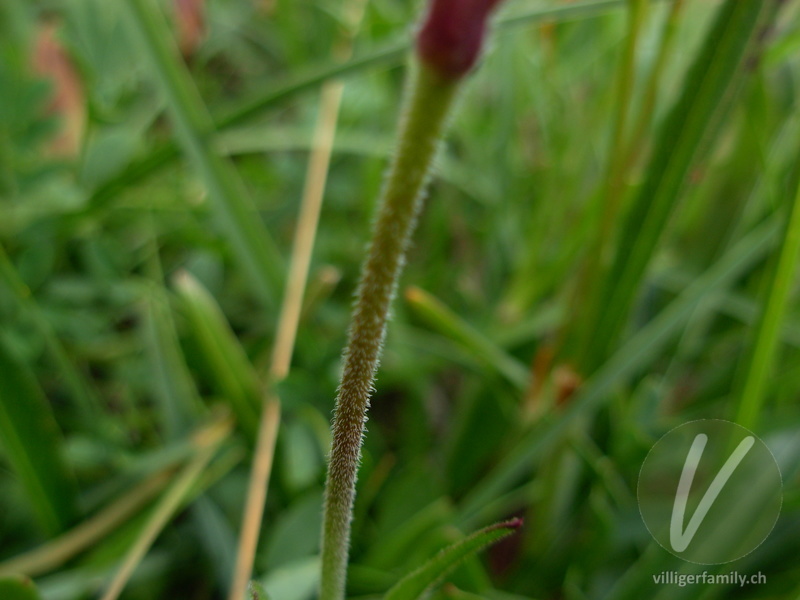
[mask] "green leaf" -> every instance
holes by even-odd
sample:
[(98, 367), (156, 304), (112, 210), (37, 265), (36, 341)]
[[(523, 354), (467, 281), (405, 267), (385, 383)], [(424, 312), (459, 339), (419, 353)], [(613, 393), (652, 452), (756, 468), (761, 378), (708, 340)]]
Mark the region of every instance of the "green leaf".
[(522, 522), (519, 518), (505, 522), (496, 524), (478, 531), (443, 550), (424, 565), (406, 576), (387, 592), (383, 600), (415, 600), (421, 597), (459, 564), (465, 559), (486, 547), (512, 534), (521, 527)]
[(9, 576), (0, 578), (0, 597), (4, 600), (41, 600), (41, 597), (32, 581), (28, 578), (23, 576)]
[(311, 600), (316, 597), (319, 585), (320, 575), (320, 560), (318, 556), (312, 556), (295, 561), (270, 571), (269, 575), (261, 578), (263, 585), (263, 590), (268, 590), (270, 597), (277, 600)]
[(313, 490), (286, 507), (282, 513), (276, 516), (272, 524), (264, 554), (266, 562), (270, 567), (271, 572), (314, 555), (318, 550), (322, 510), (322, 490)]
[(2, 338), (0, 340), (0, 442), (4, 446), (8, 459), (24, 487), (32, 507), (42, 526), (51, 534), (65, 529), (77, 518), (77, 493), (73, 476), (62, 456), (63, 441), (51, 407), (33, 375), (25, 365), (14, 356)]
[(169, 438), (176, 438), (188, 432), (192, 422), (202, 411), (202, 402), (187, 367), (177, 336), (169, 305), (163, 295), (154, 292), (146, 295), (143, 303), (144, 323), (144, 343), (149, 355), (152, 375), (152, 388), (158, 403), (165, 432)]
[(503, 376), (518, 388), (524, 390), (529, 383), (530, 371), (525, 365), (510, 355), (463, 319), (437, 298), (417, 287), (411, 286), (406, 289), (405, 297), (410, 306), (428, 323), (439, 332), (455, 341)]
[(260, 383), (255, 370), (220, 308), (212, 296), (194, 277), (184, 271), (175, 276), (175, 287), (183, 302), (192, 332), (199, 345), (204, 363), (209, 369), (212, 376), (210, 380), (215, 389), (230, 405), (244, 430), (255, 440), (258, 424), (258, 416), (260, 409)]

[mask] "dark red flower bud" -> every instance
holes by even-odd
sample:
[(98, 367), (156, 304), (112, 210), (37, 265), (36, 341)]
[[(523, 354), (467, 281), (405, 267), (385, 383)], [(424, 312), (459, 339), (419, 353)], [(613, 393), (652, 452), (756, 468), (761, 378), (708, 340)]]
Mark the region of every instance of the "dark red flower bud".
[(417, 52), (420, 59), (424, 64), (446, 78), (457, 79), (468, 73), (475, 64), (480, 54), (488, 17), (491, 11), (502, 0), (432, 0), (429, 10), (417, 37)]

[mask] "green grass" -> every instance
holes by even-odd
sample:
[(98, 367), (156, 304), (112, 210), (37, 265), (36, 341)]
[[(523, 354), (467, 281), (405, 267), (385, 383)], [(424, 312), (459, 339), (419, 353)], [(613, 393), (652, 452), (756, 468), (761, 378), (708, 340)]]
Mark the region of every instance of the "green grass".
[[(395, 302), (371, 409), (358, 479), (347, 597), (380, 599), (408, 574), (415, 592), (446, 574), (432, 598), (620, 600), (648, 597), (675, 600), (798, 598), (800, 409), (798, 266), (799, 2), (770, 0), (600, 1), (509, 0), (497, 15), (489, 51), (463, 91), (434, 173)], [(0, 493), (0, 584), (30, 596), (24, 575), (32, 575), (43, 600), (98, 598), (109, 589), (123, 599), (225, 599), (231, 586), (265, 383), (281, 400), (281, 420), (253, 573), (272, 600), (311, 600), (318, 584), (322, 496), (331, 417), (352, 300), (396, 126), (417, 2), (369, 0), (350, 58), (343, 62), (330, 51), (346, 20), (336, 3), (245, 0), (205, 0), (206, 35), (189, 58), (177, 53), (171, 2), (80, 0), (57, 2), (12, 0), (0, 3)], [(767, 442), (782, 467), (786, 501), (776, 529), (759, 549), (735, 564), (709, 568), (767, 575), (762, 586), (657, 586), (651, 576), (664, 570), (694, 570), (657, 547), (641, 522), (635, 500), (638, 470), (654, 442), (672, 427), (700, 417), (739, 420)], [(319, 226), (289, 375), (277, 382), (267, 374), (323, 84), (334, 76), (345, 84)], [(48, 17), (81, 85), (86, 126), (77, 155), (51, 152), (63, 115), (48, 109), (53, 83), (30, 67), (36, 33)], [(517, 516), (526, 519), (521, 531), (451, 569), (438, 569), (452, 550), (469, 546), (472, 532)]]

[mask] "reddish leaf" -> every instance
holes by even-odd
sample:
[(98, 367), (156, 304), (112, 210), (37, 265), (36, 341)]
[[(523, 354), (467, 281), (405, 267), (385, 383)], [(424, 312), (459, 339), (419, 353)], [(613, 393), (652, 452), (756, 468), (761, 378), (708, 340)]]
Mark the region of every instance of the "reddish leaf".
[(195, 53), (205, 37), (206, 33), (205, 0), (173, 0), (175, 19), (177, 30), (178, 42), (182, 55), (186, 58), (190, 57)]
[(57, 36), (58, 25), (52, 21), (40, 25), (36, 34), (33, 56), (33, 69), (37, 74), (51, 83), (52, 89), (51, 100), (47, 109), (48, 114), (57, 116), (61, 122), (60, 131), (50, 144), (49, 149), (54, 154), (67, 157), (74, 157), (79, 154), (86, 126), (86, 106), (84, 88), (78, 71)]

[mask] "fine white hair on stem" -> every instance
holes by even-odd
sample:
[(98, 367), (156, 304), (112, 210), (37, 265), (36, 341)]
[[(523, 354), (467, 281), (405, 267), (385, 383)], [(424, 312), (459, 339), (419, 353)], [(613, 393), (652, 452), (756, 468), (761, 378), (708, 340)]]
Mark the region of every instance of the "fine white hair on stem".
[(370, 399), (383, 346), (391, 305), (405, 261), (405, 254), (423, 202), (425, 186), (458, 88), (458, 82), (444, 78), (417, 64), (406, 90), (406, 103), (399, 129), (399, 142), (385, 181), (373, 226), (373, 234), (362, 269), (353, 310), (333, 421), (333, 435), (326, 488), (322, 540), (322, 557), (321, 600), (340, 600), (344, 597), (351, 522), (356, 480)]

